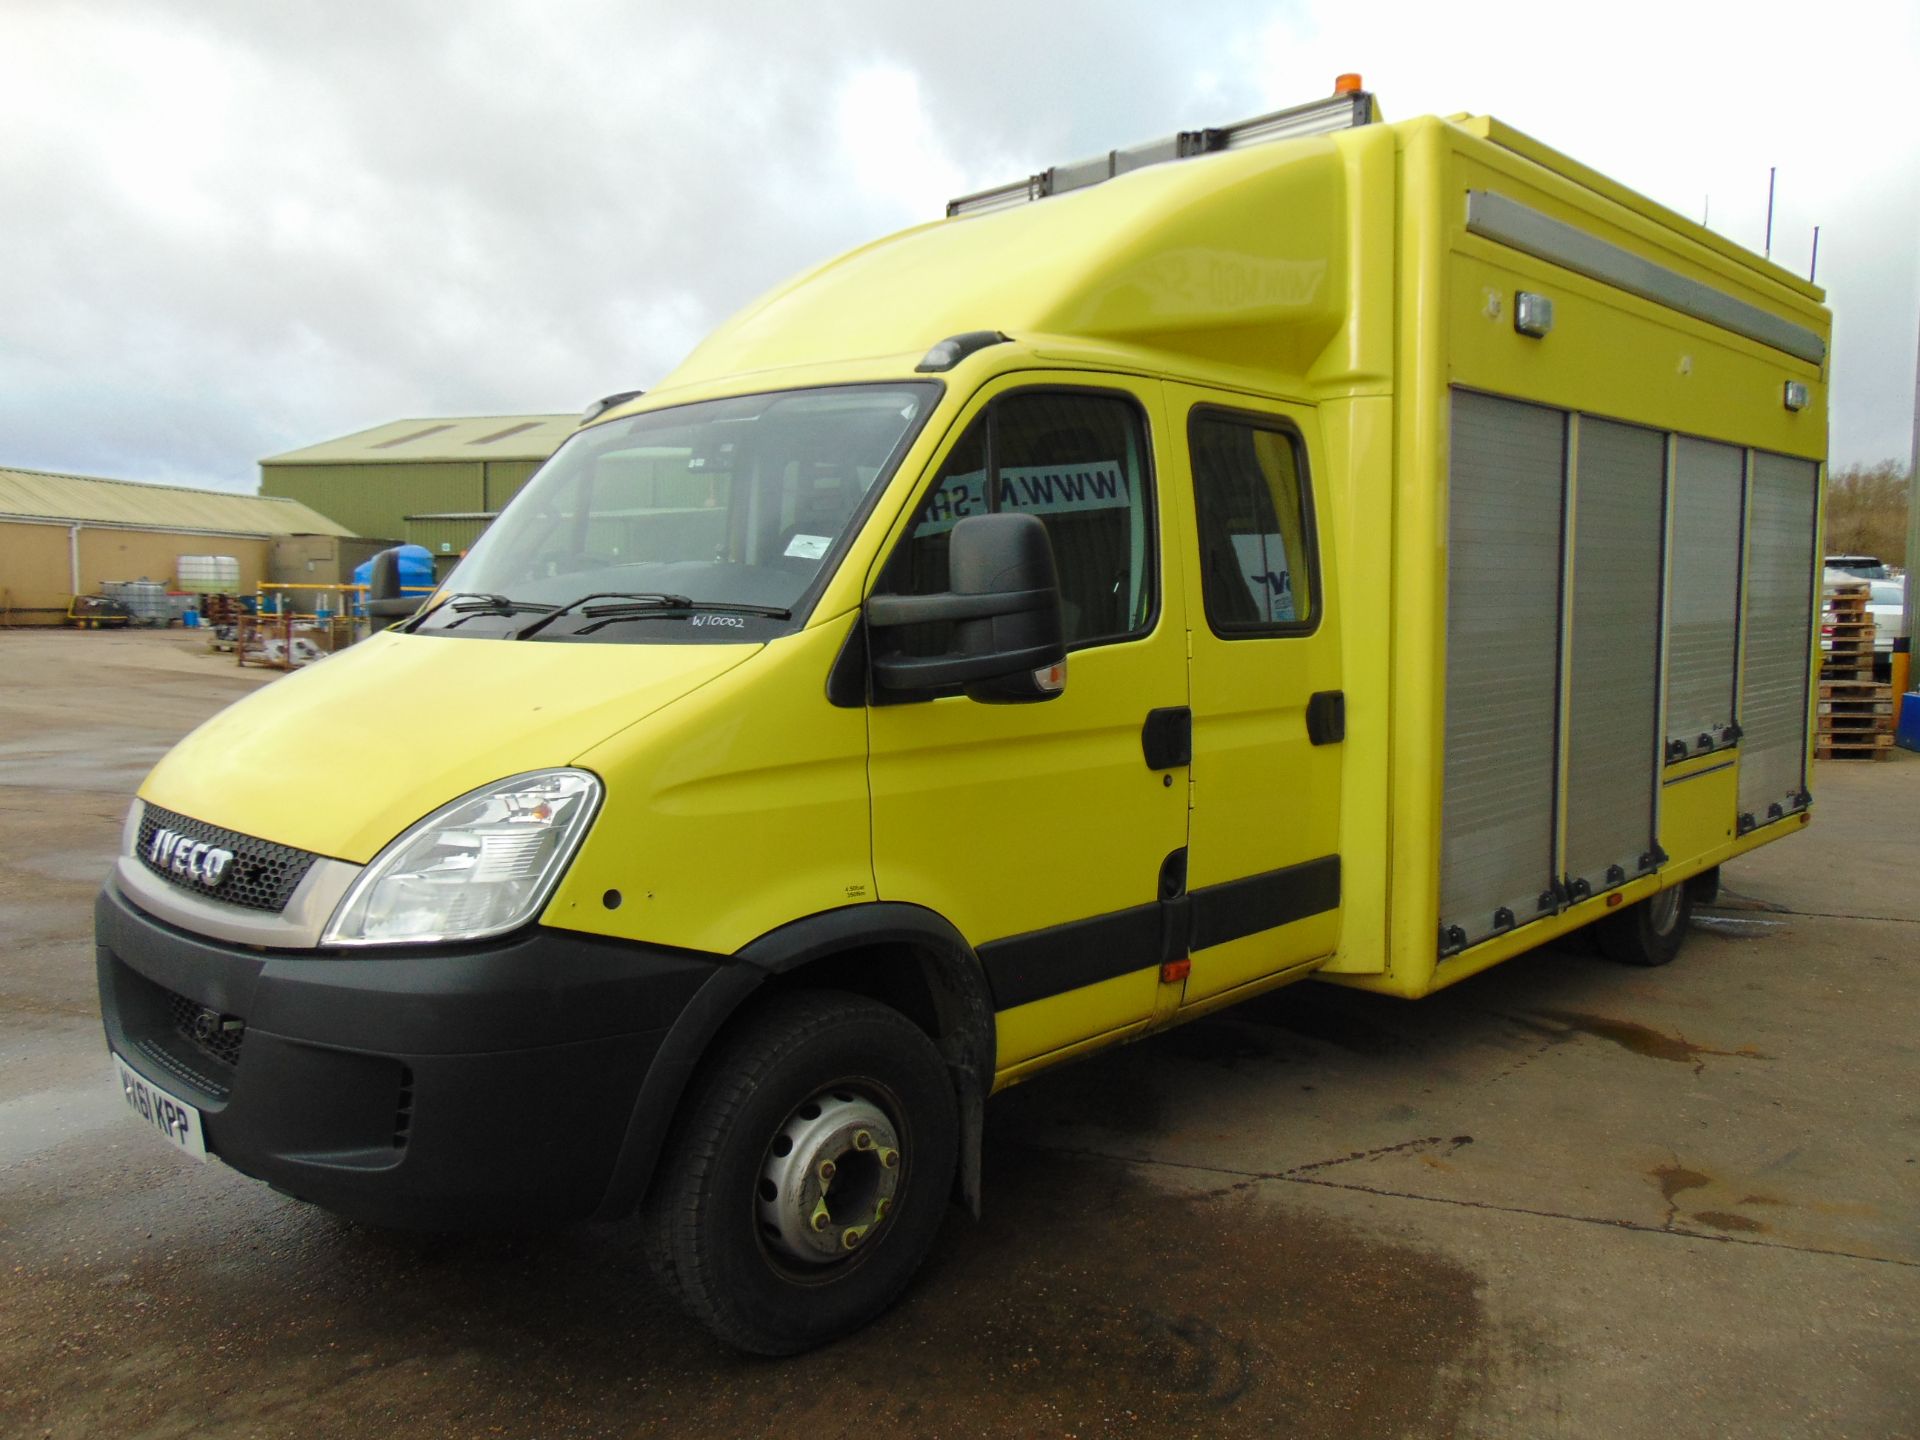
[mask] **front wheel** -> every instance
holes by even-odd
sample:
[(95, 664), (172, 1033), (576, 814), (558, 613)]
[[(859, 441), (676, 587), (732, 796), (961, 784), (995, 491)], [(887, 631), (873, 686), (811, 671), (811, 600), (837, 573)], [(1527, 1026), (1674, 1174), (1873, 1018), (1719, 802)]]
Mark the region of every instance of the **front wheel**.
[(1604, 955), (1618, 963), (1647, 967), (1665, 965), (1677, 956), (1687, 932), (1692, 910), (1692, 886), (1685, 882), (1672, 886), (1603, 919), (1594, 927)]
[(930, 1249), (944, 1214), (957, 1156), (957, 1104), (945, 1065), (929, 1038), (900, 1012), (858, 995), (818, 990), (778, 996), (723, 1043), (695, 1083), (643, 1209), (647, 1255), (662, 1282), (688, 1312), (729, 1345), (757, 1354), (793, 1354), (847, 1334), (882, 1313), (902, 1291)]

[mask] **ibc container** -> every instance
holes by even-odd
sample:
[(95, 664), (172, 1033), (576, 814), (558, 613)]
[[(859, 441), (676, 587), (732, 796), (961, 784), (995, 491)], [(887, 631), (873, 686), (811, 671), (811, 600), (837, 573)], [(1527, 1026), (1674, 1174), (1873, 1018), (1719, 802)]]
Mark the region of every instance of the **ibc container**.
[(137, 624), (149, 626), (166, 626), (174, 616), (165, 585), (144, 578), (134, 581), (104, 581), (101, 587), (102, 592), (127, 606)]
[(239, 589), (240, 569), (237, 558), (222, 555), (181, 555), (177, 563), (177, 589), (192, 594), (237, 594)]

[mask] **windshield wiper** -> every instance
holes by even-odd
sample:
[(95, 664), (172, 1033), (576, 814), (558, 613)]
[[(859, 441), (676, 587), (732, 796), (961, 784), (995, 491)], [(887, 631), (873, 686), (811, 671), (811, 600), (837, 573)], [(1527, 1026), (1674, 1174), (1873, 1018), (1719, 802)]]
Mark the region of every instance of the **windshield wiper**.
[[(586, 635), (608, 624), (631, 619), (666, 619), (685, 618), (694, 613), (716, 613), (750, 615), (784, 620), (791, 618), (791, 609), (748, 602), (694, 600), (684, 595), (647, 592), (599, 592), (578, 598), (522, 628), (514, 638), (529, 639), (565, 613), (577, 611), (591, 622), (572, 633)], [(612, 603), (591, 605), (591, 601), (607, 601)]]
[[(609, 600), (623, 602), (622, 608), (629, 606), (636, 607), (640, 613), (689, 608), (695, 603), (688, 597), (676, 594), (657, 592), (592, 592), (556, 607), (544, 607), (550, 612), (514, 633), (514, 639), (528, 639), (558, 618), (596, 600)], [(595, 613), (599, 607), (595, 607), (587, 613)]]
[(544, 615), (558, 608), (541, 602), (522, 600), (490, 592), (456, 592), (414, 623), (416, 627), (430, 615), (448, 607), (460, 617), (439, 628), (452, 629), (479, 615), (510, 617), (518, 613), (537, 612)]
[(539, 602), (519, 600), (489, 592), (454, 592), (439, 604), (416, 614), (394, 629), (417, 630), (431, 615), (448, 606), (462, 617), (441, 628), (452, 629), (479, 614), (506, 616), (523, 612), (547, 612), (556, 607)]

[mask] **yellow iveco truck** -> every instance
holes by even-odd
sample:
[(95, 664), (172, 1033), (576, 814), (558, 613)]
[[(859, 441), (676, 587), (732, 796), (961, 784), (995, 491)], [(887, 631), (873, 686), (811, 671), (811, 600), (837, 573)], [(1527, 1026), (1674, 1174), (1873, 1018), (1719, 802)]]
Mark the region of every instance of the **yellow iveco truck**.
[(1308, 976), (1415, 998), (1591, 923), (1620, 959), (1668, 961), (1722, 862), (1806, 824), (1829, 326), (1820, 290), (1488, 117), (1385, 122), (1357, 87), (1297, 109), (1045, 171), (805, 273), (730, 320), (657, 389), (595, 413), (533, 478), (419, 614), (226, 710), (183, 741), (143, 783), (96, 917), (106, 1036), (129, 1104), (170, 1142), (350, 1217), (429, 1228), (635, 1215), (666, 1287), (727, 1342), (757, 1352), (802, 1350), (866, 1322), (909, 1282), (954, 1195), (977, 1206), (985, 1099), (1044, 1068)]

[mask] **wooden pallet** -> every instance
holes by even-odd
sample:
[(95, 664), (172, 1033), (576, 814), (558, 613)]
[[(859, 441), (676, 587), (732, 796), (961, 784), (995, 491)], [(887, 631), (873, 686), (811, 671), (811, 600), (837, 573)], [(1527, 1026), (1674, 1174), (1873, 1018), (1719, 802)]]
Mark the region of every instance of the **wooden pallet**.
[(1823, 700), (1851, 700), (1891, 698), (1891, 685), (1869, 679), (1851, 679), (1827, 674), (1823, 672), (1819, 682), (1819, 698)]
[(1892, 734), (1876, 736), (1873, 744), (1816, 742), (1815, 757), (1821, 760), (1884, 760), (1890, 757), (1892, 749)]
[(1832, 651), (1823, 653), (1820, 674), (1821, 684), (1844, 682), (1873, 683), (1874, 651), (1869, 646), (1863, 649), (1837, 647)]
[[(1888, 746), (1893, 742), (1893, 727), (1882, 724), (1882, 720), (1892, 717), (1863, 714), (1852, 720), (1844, 716), (1820, 716), (1820, 728), (1814, 732), (1814, 745), (1878, 745), (1884, 736)], [(1827, 720), (1837, 720), (1836, 724), (1829, 725)]]

